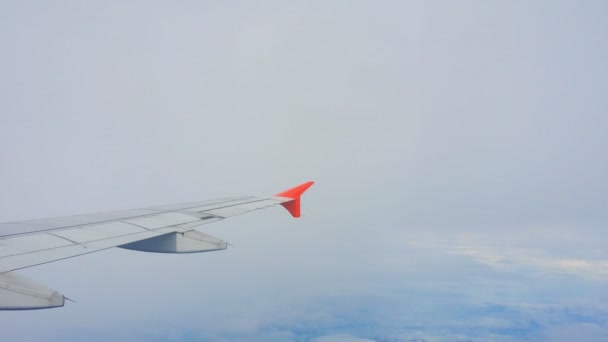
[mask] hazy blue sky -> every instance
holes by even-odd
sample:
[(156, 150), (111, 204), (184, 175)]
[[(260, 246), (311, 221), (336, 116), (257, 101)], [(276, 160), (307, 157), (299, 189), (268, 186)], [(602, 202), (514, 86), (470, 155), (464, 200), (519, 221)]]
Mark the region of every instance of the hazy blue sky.
[(237, 245), (222, 252), (193, 255), (159, 255), (117, 249), (25, 270), (24, 274), (79, 301), (61, 309), (32, 312), (0, 312), (1, 340), (316, 341), (608, 341), (608, 20), (608, 2), (604, 1), (111, 1), (0, 1), (0, 222), (123, 209), (239, 195), (269, 195), (306, 180), (318, 181), (305, 197), (302, 220), (293, 220), (279, 208), (252, 213), (207, 226), (202, 230)]

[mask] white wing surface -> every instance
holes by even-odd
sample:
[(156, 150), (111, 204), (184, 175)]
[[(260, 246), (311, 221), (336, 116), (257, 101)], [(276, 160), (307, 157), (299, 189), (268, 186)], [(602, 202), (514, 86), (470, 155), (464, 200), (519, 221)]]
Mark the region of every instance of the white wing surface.
[(4, 223), (0, 223), (0, 310), (24, 310), (60, 307), (64, 305), (65, 298), (62, 294), (15, 273), (16, 270), (116, 247), (149, 252), (166, 253), (196, 253), (221, 250), (228, 248), (226, 242), (198, 231), (193, 228), (230, 217), (279, 204), (286, 208), (294, 217), (300, 217), (300, 197), (314, 182), (307, 182), (271, 197), (238, 197), (122, 211), (46, 219)]

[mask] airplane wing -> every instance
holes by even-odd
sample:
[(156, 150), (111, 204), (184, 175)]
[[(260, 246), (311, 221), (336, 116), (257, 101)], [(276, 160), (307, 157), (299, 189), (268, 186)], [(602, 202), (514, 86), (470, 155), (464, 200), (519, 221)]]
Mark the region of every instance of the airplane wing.
[(315, 182), (307, 182), (270, 197), (236, 197), (207, 201), (86, 215), (5, 223), (0, 223), (0, 310), (25, 310), (63, 307), (65, 300), (64, 295), (17, 274), (16, 270), (116, 247), (148, 252), (167, 253), (195, 253), (222, 250), (227, 248), (226, 242), (193, 229), (199, 226), (256, 210), (281, 204), (294, 217), (300, 217), (300, 196)]

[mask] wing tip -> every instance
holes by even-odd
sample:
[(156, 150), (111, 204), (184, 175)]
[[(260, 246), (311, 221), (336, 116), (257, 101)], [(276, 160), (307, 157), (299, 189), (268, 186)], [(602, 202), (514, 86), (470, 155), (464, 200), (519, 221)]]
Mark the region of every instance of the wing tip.
[(301, 203), (300, 198), (303, 193), (315, 183), (314, 181), (309, 181), (289, 189), (275, 195), (275, 196), (280, 197), (290, 198), (291, 200), (280, 204), (295, 218), (299, 218), (301, 215)]
[(298, 198), (309, 188), (316, 182), (312, 181), (308, 181), (277, 194), (275, 196), (281, 197), (285, 197), (289, 198), (294, 199), (294, 200)]

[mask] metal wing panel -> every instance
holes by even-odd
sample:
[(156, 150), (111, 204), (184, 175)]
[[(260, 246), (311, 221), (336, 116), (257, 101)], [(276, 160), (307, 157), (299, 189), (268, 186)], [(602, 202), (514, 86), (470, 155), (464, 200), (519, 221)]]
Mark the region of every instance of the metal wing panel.
[(64, 217), (13, 222), (0, 223), (0, 239), (11, 236), (29, 234), (52, 230), (59, 230), (116, 221), (120, 221), (173, 212), (184, 212), (194, 209), (198, 211), (223, 207), (227, 205), (241, 204), (256, 198), (249, 196), (245, 197), (241, 196), (208, 201), (193, 202), (178, 204), (120, 211), (82, 215)]
[(173, 233), (182, 233), (192, 231), (194, 227), (209, 223), (214, 221), (200, 221), (182, 225), (138, 232), (91, 241), (83, 243), (69, 243), (67, 240), (68, 245), (54, 248), (43, 249), (25, 253), (17, 253), (0, 257), (0, 274), (7, 272), (69, 258), (90, 253), (156, 237)]
[(191, 208), (209, 206), (213, 206), (230, 202), (241, 201), (249, 199), (256, 198), (251, 196), (239, 196), (237, 197), (231, 197), (212, 200), (200, 201), (177, 204), (158, 206), (151, 207), (147, 209), (163, 212), (172, 211), (179, 211)]
[(20, 235), (30, 233), (35, 233), (43, 231), (63, 229), (95, 224), (122, 220), (141, 216), (157, 214), (158, 212), (152, 210), (140, 209), (105, 213), (93, 214), (54, 218), (33, 220), (14, 222), (0, 223), (0, 238), (12, 235)]
[(57, 248), (44, 249), (26, 253), (17, 254), (6, 256), (0, 258), (0, 273), (21, 269), (81, 255), (87, 254), (114, 247), (133, 242), (158, 236), (169, 233), (163, 230), (156, 231), (148, 231), (99, 240), (78, 244), (72, 244)]
[(61, 237), (75, 243), (82, 243), (110, 238), (117, 236), (133, 234), (147, 231), (147, 229), (122, 222), (112, 222), (91, 226), (63, 230), (52, 232), (53, 235)]
[(18, 250), (8, 246), (0, 246), (0, 258), (11, 255), (22, 253), (22, 251)]
[[(222, 218), (215, 218), (211, 220), (202, 220), (174, 226), (164, 227), (153, 230), (148, 230), (125, 223), (119, 222), (66, 230), (58, 232), (48, 233), (16, 237), (0, 240), (5, 245), (0, 245), (0, 274), (6, 272), (34, 266), (90, 253), (168, 234), (177, 232), (181, 233), (193, 230), (195, 227), (220, 220)], [(24, 239), (35, 238), (36, 246), (29, 249), (17, 249), (11, 246), (23, 246)], [(61, 237), (54, 234), (65, 234)], [(93, 234), (86, 234), (87, 230)], [(82, 241), (74, 241), (78, 238)], [(47, 241), (51, 243), (45, 245)]]
[[(63, 247), (71, 244), (69, 241), (49, 234), (44, 233), (33, 235), (16, 237), (8, 239), (0, 240), (0, 251), (7, 247), (20, 253), (25, 253), (42, 249), (47, 249), (52, 248)], [(2, 254), (6, 254), (3, 250)]]
[(198, 221), (199, 218), (190, 215), (179, 213), (166, 213), (162, 214), (154, 215), (151, 216), (128, 220), (123, 222), (147, 229), (152, 230), (161, 228), (171, 226), (193, 222)]
[(261, 198), (254, 201), (249, 202), (235, 205), (227, 206), (221, 208), (205, 210), (200, 211), (203, 213), (226, 218), (229, 217), (238, 215), (255, 210), (261, 209), (279, 204), (281, 203), (274, 199), (265, 198)]

